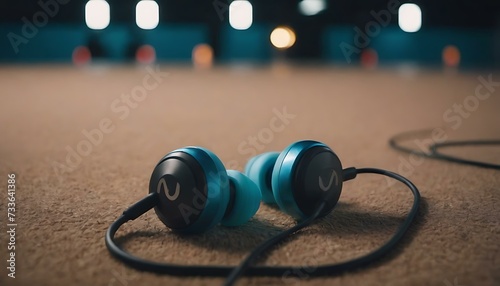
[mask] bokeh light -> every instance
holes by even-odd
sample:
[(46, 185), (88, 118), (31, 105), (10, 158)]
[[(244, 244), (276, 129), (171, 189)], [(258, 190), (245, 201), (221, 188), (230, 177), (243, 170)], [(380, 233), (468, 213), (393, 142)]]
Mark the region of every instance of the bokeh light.
[(443, 50), (442, 57), (444, 65), (448, 67), (458, 67), (460, 63), (461, 58), (461, 54), (459, 50), (456, 46), (452, 45), (447, 45)]
[(291, 28), (287, 27), (281, 26), (276, 28), (272, 31), (272, 32), (270, 36), (270, 40), (273, 45), (274, 46), (279, 49), (287, 49), (293, 46), (296, 40), (296, 36), (294, 31)]
[(100, 30), (104, 29), (109, 25), (110, 21), (110, 6), (106, 1), (102, 0), (90, 0), (85, 6), (85, 21), (87, 26), (91, 29), (96, 30)]
[(248, 1), (239, 0), (231, 2), (229, 6), (229, 22), (232, 27), (237, 30), (244, 30), (248, 29), (252, 25), (253, 19), (253, 9), (252, 4)]
[(398, 11), (398, 22), (401, 29), (406, 32), (411, 33), (419, 31), (422, 25), (422, 13), (420, 8), (418, 5), (411, 3), (407, 3), (401, 5)]
[(205, 69), (209, 68), (213, 65), (213, 61), (214, 55), (213, 50), (211, 46), (207, 44), (197, 44), (193, 49), (192, 54), (192, 58), (193, 64), (196, 68), (200, 68)]
[(157, 27), (159, 23), (159, 5), (155, 1), (149, 0), (142, 0), (137, 3), (136, 8), (136, 23), (138, 27), (145, 30), (149, 30), (153, 29)]
[(313, 16), (319, 13), (327, 8), (327, 5), (326, 0), (302, 0), (298, 5), (299, 11), (304, 15), (309, 16)]
[(72, 61), (74, 65), (80, 66), (84, 65), (90, 62), (91, 60), (91, 54), (89, 49), (85, 46), (78, 46), (73, 50), (72, 57)]
[(366, 48), (368, 49), (363, 50), (360, 57), (360, 61), (361, 65), (365, 68), (369, 68), (371, 69), (376, 67), (378, 63), (378, 55), (377, 51), (371, 48)]
[(141, 64), (150, 64), (155, 62), (156, 60), (156, 52), (154, 48), (150, 45), (142, 45), (137, 49), (136, 54), (136, 61)]

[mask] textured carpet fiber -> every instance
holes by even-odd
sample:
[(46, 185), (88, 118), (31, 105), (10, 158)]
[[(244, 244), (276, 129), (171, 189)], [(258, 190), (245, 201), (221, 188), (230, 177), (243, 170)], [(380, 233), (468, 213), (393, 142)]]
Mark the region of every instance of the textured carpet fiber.
[[(148, 193), (149, 178), (157, 161), (171, 150), (189, 145), (203, 146), (214, 151), (229, 168), (242, 169), (252, 153), (280, 150), (296, 140), (314, 139), (328, 144), (341, 159), (344, 166), (385, 168), (408, 176), (420, 189), (423, 199), (417, 222), (405, 240), (390, 256), (368, 268), (327, 278), (305, 279), (318, 264), (338, 262), (365, 254), (387, 240), (404, 218), (412, 202), (411, 194), (403, 186), (374, 175), (360, 175), (356, 180), (345, 183), (339, 205), (331, 214), (274, 251), (261, 263), (269, 265), (297, 265), (297, 273), (281, 278), (243, 278), (239, 283), (253, 285), (500, 285), (500, 172), (410, 156), (390, 149), (387, 143), (389, 137), (402, 131), (438, 127), (445, 128), (435, 138), (459, 139), (500, 138), (500, 85), (479, 86), (489, 79), (500, 82), (500, 74), (402, 70), (364, 71), (348, 69), (279, 66), (266, 68), (219, 68), (209, 71), (196, 71), (186, 67), (161, 66), (159, 70), (123, 66), (76, 69), (68, 66), (0, 67), (0, 171), (3, 189), (1, 197), (1, 285), (219, 285), (223, 278), (161, 276), (132, 270), (112, 258), (105, 248), (104, 235), (109, 224), (128, 206)], [(272, 207), (261, 205), (259, 212), (247, 225), (235, 228), (218, 227), (202, 235), (181, 236), (171, 232), (150, 212), (118, 231), (119, 242), (132, 253), (155, 260), (187, 264), (234, 265), (261, 241), (294, 224), (293, 220)], [(7, 176), (16, 173), (16, 279), (7, 277)], [(452, 148), (444, 151), (465, 157), (500, 163), (500, 147)], [(432, 142), (432, 134), (421, 134), (416, 138), (410, 138), (407, 143), (415, 148)], [(103, 135), (87, 139), (98, 127)]]

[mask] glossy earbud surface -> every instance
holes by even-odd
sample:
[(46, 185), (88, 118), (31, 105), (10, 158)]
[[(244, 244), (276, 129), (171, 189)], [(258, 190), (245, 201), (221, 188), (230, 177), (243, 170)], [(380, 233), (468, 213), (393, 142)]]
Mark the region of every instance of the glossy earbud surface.
[[(150, 179), (149, 192), (156, 192), (159, 196), (159, 201), (155, 208), (155, 212), (163, 223), (168, 227), (176, 231), (192, 233), (206, 231), (221, 222), (226, 225), (231, 226), (242, 224), (252, 217), (258, 209), (260, 201), (260, 191), (256, 185), (241, 174), (232, 171), (228, 174), (219, 158), (209, 150), (199, 147), (187, 147), (172, 151), (160, 160), (156, 166)], [(241, 200), (248, 200), (248, 205), (242, 206)]]
[[(265, 202), (276, 202), (283, 211), (297, 219), (304, 219), (312, 214), (320, 201), (325, 200), (328, 205), (320, 215), (327, 215), (336, 204), (340, 196), (342, 187), (342, 165), (337, 155), (326, 145), (316, 141), (306, 140), (293, 143), (286, 148), (279, 154), (271, 152), (262, 154), (255, 157), (247, 164), (245, 171), (249, 178), (253, 180), (260, 188)], [(272, 191), (273, 199), (267, 198)]]
[(295, 218), (300, 219), (306, 218), (312, 214), (320, 201), (325, 199), (327, 206), (321, 215), (325, 215), (329, 213), (337, 203), (341, 193), (342, 185), (342, 166), (340, 161), (336, 154), (327, 146), (322, 143), (315, 141), (300, 141), (292, 144), (281, 152), (274, 166), (272, 174), (272, 183), (273, 193), (277, 203), (281, 209)]

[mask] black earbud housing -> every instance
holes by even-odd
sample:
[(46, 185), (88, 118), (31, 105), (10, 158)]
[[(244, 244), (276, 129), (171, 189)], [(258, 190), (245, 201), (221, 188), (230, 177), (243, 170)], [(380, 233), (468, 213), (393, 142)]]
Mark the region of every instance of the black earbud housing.
[(292, 171), (293, 175), (292, 191), (296, 203), (299, 209), (307, 216), (311, 215), (317, 207), (319, 202), (325, 200), (327, 205), (326, 209), (320, 214), (323, 216), (328, 214), (334, 207), (338, 201), (342, 190), (342, 166), (340, 160), (334, 152), (327, 147), (321, 146), (317, 146), (306, 150), (299, 159)]
[(188, 228), (196, 222), (205, 207), (207, 199), (207, 183), (201, 166), (192, 156), (186, 153), (178, 151), (169, 154), (160, 161), (155, 168), (150, 179), (149, 190), (150, 193), (155, 192), (159, 194), (159, 203), (154, 209), (159, 218), (166, 226), (175, 230), (182, 230)]

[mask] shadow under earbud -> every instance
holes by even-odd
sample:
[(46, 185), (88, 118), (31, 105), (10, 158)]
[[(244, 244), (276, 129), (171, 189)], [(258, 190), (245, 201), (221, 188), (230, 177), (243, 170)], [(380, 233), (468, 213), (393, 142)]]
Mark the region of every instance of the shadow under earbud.
[[(308, 230), (308, 233), (337, 234), (346, 234), (384, 232), (391, 231), (386, 240), (376, 247), (378, 248), (387, 242), (398, 230), (405, 218), (392, 216), (374, 215), (373, 213), (355, 212), (352, 206), (345, 207), (340, 207), (324, 218), (316, 224), (316, 229), (312, 228)], [(366, 266), (367, 267), (380, 264), (385, 263), (393, 259), (402, 253), (411, 243), (425, 223), (428, 212), (428, 201), (422, 196), (421, 201), (416, 217), (404, 236), (394, 248), (390, 250), (386, 256)], [(371, 251), (375, 250), (375, 247)]]
[[(203, 233), (187, 235), (170, 231), (138, 231), (125, 234), (116, 238), (117, 245), (127, 245), (132, 240), (148, 240), (150, 245), (156, 243), (160, 245), (165, 242), (165, 238), (169, 237), (173, 240), (181, 240), (186, 243), (195, 245), (199, 247), (232, 253), (247, 253), (264, 241), (283, 231), (285, 227), (276, 226), (266, 220), (254, 218), (244, 225), (236, 227), (224, 227), (220, 226)], [(391, 231), (391, 238), (405, 219), (399, 216), (375, 214), (372, 212), (360, 211), (355, 205), (341, 202), (337, 205), (333, 212), (318, 221), (311, 226), (303, 230), (304, 234), (337, 235), (362, 234)], [(402, 240), (387, 256), (373, 263), (377, 264), (389, 261), (401, 253), (411, 242), (425, 222), (428, 211), (428, 203), (422, 196), (420, 206), (415, 220)], [(283, 242), (295, 240), (296, 234)], [(275, 213), (275, 208), (270, 205), (271, 211)]]
[[(303, 230), (305, 233), (323, 235), (342, 235), (380, 233), (390, 233), (388, 237), (393, 235), (404, 221), (404, 217), (401, 216), (378, 214), (372, 211), (362, 211), (354, 204), (339, 202), (333, 212), (327, 216)], [(248, 252), (264, 241), (274, 236), (283, 231), (289, 227), (279, 227), (262, 218), (269, 215), (269, 212), (281, 211), (277, 205), (266, 205), (269, 209), (261, 219), (254, 218), (242, 226), (234, 227), (218, 227), (201, 234), (189, 235), (182, 235), (182, 239), (188, 242), (205, 248), (214, 249), (230, 252)], [(410, 243), (412, 238), (420, 228), (428, 211), (426, 199), (422, 197), (420, 207), (414, 222), (398, 248), (399, 250)], [(295, 235), (292, 235), (286, 241), (295, 239)], [(181, 234), (172, 234), (181, 236)]]
[(189, 235), (182, 235), (183, 239), (188, 242), (205, 248), (215, 249), (232, 253), (239, 252), (245, 253), (251, 250), (267, 239), (283, 231), (285, 229), (274, 225), (266, 221), (254, 218), (243, 225), (235, 227), (227, 227), (219, 226), (201, 234)]
[(170, 237), (173, 240), (181, 240), (185, 243), (196, 245), (203, 248), (210, 249), (232, 253), (239, 252), (245, 253), (253, 249), (260, 243), (284, 230), (285, 229), (274, 225), (266, 221), (253, 218), (244, 225), (236, 227), (227, 227), (219, 226), (202, 233), (196, 234), (191, 234), (179, 233), (167, 230), (157, 231), (152, 230), (131, 232), (118, 236), (115, 240), (118, 245), (127, 246), (125, 245), (135, 243), (139, 240), (147, 239), (150, 244), (160, 244), (164, 243), (166, 238)]
[(338, 235), (341, 234), (357, 234), (379, 232), (386, 232), (395, 228), (403, 223), (404, 218), (400, 216), (376, 213), (372, 211), (362, 211), (354, 206), (339, 203), (333, 211), (328, 215), (314, 224), (318, 227), (311, 228), (308, 232), (326, 233), (326, 234), (330, 233)]
[[(331, 231), (338, 233), (352, 233), (373, 232), (377, 231), (384, 232), (389, 229), (395, 231), (403, 223), (406, 218), (407, 213), (403, 216), (376, 214), (372, 212), (357, 212), (352, 205), (341, 204), (328, 216), (323, 219), (319, 224), (326, 224), (332, 226)], [(419, 229), (428, 212), (428, 204), (425, 198), (421, 197), (419, 208), (415, 219), (409, 229), (407, 235), (418, 228)]]

